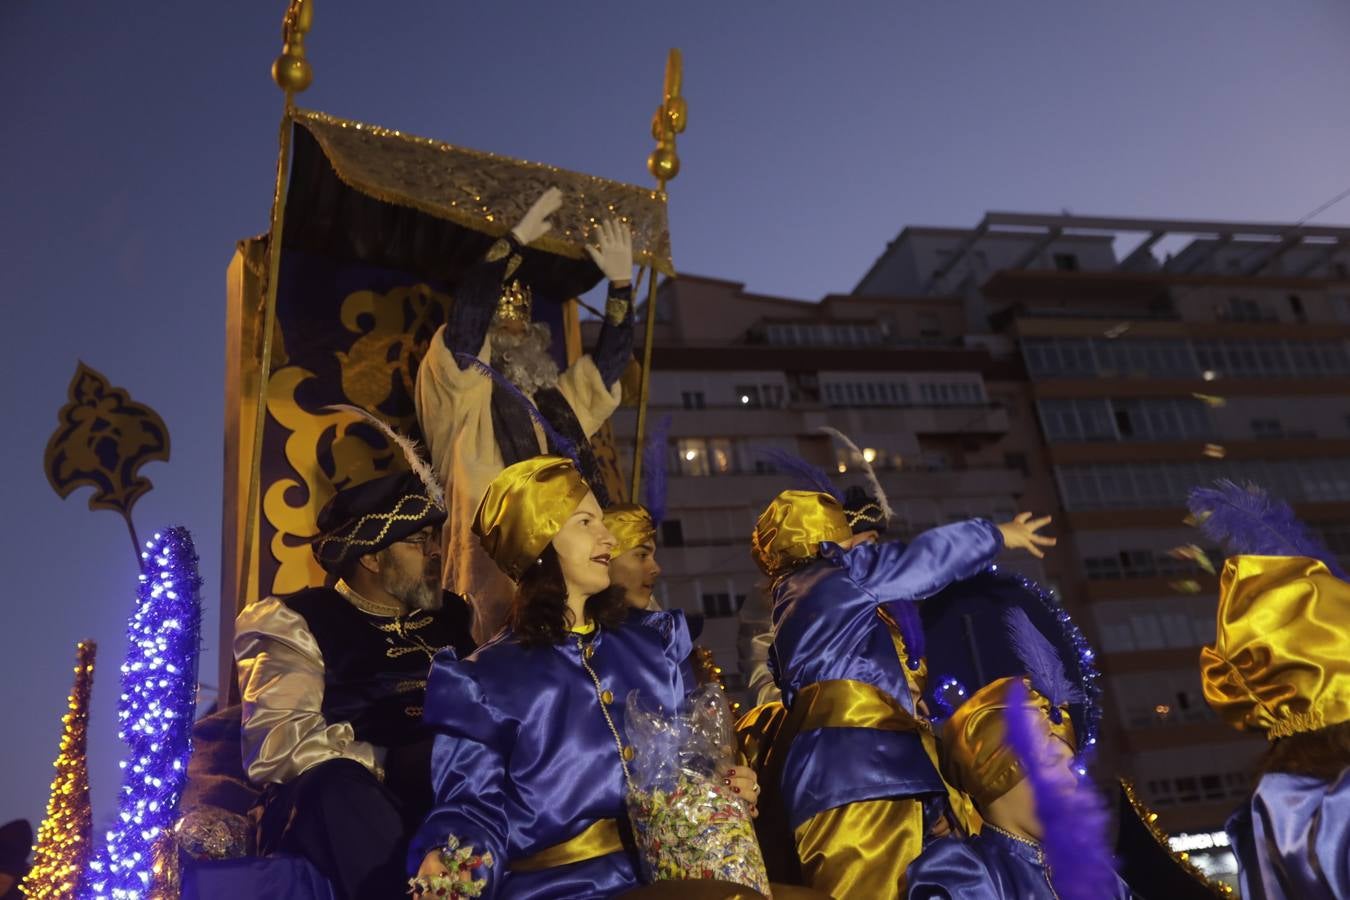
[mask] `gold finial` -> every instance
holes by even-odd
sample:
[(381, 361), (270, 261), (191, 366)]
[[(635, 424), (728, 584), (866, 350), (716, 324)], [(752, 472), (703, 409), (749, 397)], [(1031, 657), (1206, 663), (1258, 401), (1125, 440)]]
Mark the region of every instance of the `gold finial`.
[(303, 92), (312, 83), (312, 70), (305, 56), (304, 37), (312, 25), (312, 0), (291, 0), (283, 24), (283, 47), (281, 55), (274, 61), (272, 68), (273, 79), (287, 94)]
[(662, 104), (655, 113), (652, 124), (652, 136), (658, 143), (648, 160), (649, 172), (657, 179), (659, 188), (664, 191), (666, 183), (678, 175), (680, 163), (676, 150), (676, 136), (685, 130), (687, 123), (687, 103), (681, 95), (682, 79), (682, 58), (678, 48), (673, 48), (669, 51), (665, 73)]

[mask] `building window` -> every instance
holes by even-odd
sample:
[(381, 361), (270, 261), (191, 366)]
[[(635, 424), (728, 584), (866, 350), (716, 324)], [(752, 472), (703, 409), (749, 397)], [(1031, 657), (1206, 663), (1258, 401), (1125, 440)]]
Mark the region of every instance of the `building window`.
[(1307, 321), (1307, 317), (1303, 302), (1298, 294), (1289, 294), (1288, 300), (1292, 314), (1297, 322), (1304, 323)]
[(667, 519), (662, 522), (660, 527), (661, 535), (661, 543), (663, 547), (683, 547), (684, 543), (681, 519)]
[(726, 439), (713, 439), (708, 441), (708, 462), (710, 470), (713, 474), (730, 474), (734, 471), (732, 446), (731, 441)]
[(701, 598), (703, 613), (708, 618), (725, 618), (734, 614), (730, 593), (704, 593)]
[(1005, 468), (1016, 470), (1020, 472), (1024, 475), (1029, 475), (1029, 465), (1027, 456), (1023, 453), (1013, 452), (1005, 453), (1003, 459)]
[(1053, 264), (1055, 269), (1061, 271), (1079, 271), (1079, 262), (1076, 254), (1070, 253), (1055, 253), (1053, 256)]
[(739, 405), (749, 408), (759, 408), (761, 405), (760, 392), (758, 386), (750, 385), (742, 385), (735, 388), (736, 397)]
[(919, 334), (920, 338), (926, 340), (933, 340), (940, 339), (942, 335), (939, 318), (936, 314), (928, 313), (922, 313), (918, 315)]
[(1250, 425), (1253, 435), (1258, 439), (1276, 439), (1284, 436), (1282, 424), (1278, 419), (1270, 418), (1251, 419)]
[(687, 391), (682, 393), (682, 402), (683, 408), (687, 410), (703, 409), (706, 407), (705, 394), (701, 391)]
[(707, 443), (701, 439), (681, 439), (677, 445), (679, 470), (681, 475), (695, 477), (708, 476), (710, 472)]

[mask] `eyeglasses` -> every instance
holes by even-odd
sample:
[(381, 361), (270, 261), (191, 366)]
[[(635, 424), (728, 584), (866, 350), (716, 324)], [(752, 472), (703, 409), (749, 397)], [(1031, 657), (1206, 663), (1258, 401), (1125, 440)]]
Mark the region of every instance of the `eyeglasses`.
[(431, 542), (436, 535), (432, 532), (426, 531), (422, 531), (403, 538), (400, 542), (415, 546), (422, 547)]

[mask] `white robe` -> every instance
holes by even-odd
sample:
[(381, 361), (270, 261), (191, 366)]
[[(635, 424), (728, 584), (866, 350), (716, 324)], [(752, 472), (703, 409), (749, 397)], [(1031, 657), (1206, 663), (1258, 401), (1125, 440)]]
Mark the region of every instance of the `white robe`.
[[(503, 626), (515, 588), (482, 548), (471, 527), (481, 498), (491, 480), (506, 466), (495, 437), (491, 409), (493, 379), (473, 369), (462, 370), (443, 339), (444, 325), (437, 332), (417, 373), (416, 412), (436, 474), (445, 484), (448, 518), (443, 528), (445, 588), (464, 597), (474, 610), (473, 637), (481, 644)], [(584, 355), (560, 375), (556, 386), (569, 405), (588, 439), (595, 434), (620, 405), (621, 393), (618, 381), (608, 390), (590, 355)], [(490, 362), (490, 335), (479, 352), (479, 360)], [(536, 424), (540, 453), (548, 452), (546, 440)]]

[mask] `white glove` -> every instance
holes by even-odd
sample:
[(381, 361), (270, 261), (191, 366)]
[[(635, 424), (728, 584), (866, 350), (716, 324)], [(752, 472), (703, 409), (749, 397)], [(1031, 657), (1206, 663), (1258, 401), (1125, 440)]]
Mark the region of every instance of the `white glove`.
[(609, 280), (619, 287), (623, 287), (631, 283), (633, 264), (632, 237), (631, 229), (616, 219), (609, 219), (599, 224), (597, 246), (586, 245), (587, 251), (597, 266)]
[(511, 229), (519, 243), (523, 246), (530, 244), (553, 228), (549, 218), (561, 206), (562, 192), (556, 186), (549, 188), (539, 196), (517, 225)]

